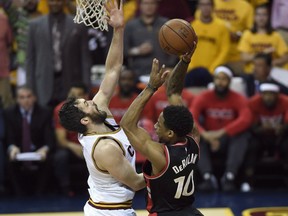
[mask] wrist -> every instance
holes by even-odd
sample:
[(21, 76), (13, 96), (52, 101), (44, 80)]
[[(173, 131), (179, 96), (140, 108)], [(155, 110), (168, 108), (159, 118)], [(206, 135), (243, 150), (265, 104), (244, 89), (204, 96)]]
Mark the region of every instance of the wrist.
[(188, 61), (183, 58), (182, 57), (181, 62), (183, 62), (185, 64), (189, 65), (190, 64), (190, 60)]
[(158, 87), (153, 87), (149, 82), (146, 87), (148, 89), (152, 90), (153, 92), (153, 93), (157, 91), (158, 89)]

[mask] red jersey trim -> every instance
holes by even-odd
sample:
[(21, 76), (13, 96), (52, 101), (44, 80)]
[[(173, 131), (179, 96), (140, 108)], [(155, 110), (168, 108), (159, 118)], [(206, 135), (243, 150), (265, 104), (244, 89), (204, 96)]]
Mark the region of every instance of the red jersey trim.
[[(148, 179), (156, 179), (162, 176), (167, 170), (169, 166), (170, 162), (170, 157), (169, 152), (167, 148), (163, 143), (162, 146), (163, 146), (166, 160), (166, 164), (164, 168), (161, 172), (156, 175), (153, 175), (151, 176), (144, 173), (144, 176)], [(147, 163), (147, 162), (148, 161), (144, 162)]]

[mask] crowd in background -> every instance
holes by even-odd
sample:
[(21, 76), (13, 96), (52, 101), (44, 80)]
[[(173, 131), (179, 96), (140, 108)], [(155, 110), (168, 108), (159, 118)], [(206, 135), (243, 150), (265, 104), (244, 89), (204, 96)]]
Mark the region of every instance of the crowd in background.
[[(124, 14), (126, 22), (124, 42), (125, 66), (120, 76), (118, 89), (111, 101), (110, 108), (118, 123), (127, 109), (147, 82), (147, 76), (150, 72), (152, 59), (156, 57), (169, 68), (178, 61), (178, 57), (163, 52), (158, 41), (158, 31), (168, 19), (180, 18), (190, 22), (198, 37), (197, 48), (189, 64), (182, 98), (193, 114), (201, 136), (201, 159), (199, 165), (199, 179), (198, 190), (211, 191), (215, 190), (232, 191), (239, 189), (249, 191), (256, 187), (254, 178), (259, 162), (268, 158), (269, 163), (281, 162), (283, 179), (288, 175), (288, 11), (288, 1), (281, 0), (129, 0), (124, 1)], [(44, 194), (48, 182), (53, 177), (58, 192), (70, 196), (74, 195), (71, 181), (78, 176), (72, 176), (72, 168), (77, 165), (87, 175), (81, 147), (77, 139), (77, 134), (65, 130), (61, 125), (58, 118), (58, 111), (67, 97), (89, 98), (96, 92), (103, 73), (103, 67), (113, 31), (102, 31), (74, 23), (73, 18), (76, 9), (74, 0), (0, 0), (0, 177), (0, 194), (11, 194), (20, 195), (33, 193)], [(140, 123), (155, 138), (154, 126), (160, 113), (168, 104), (165, 84), (154, 95), (145, 108)], [(40, 158), (31, 160), (19, 160), (19, 153), (35, 151)], [(140, 167), (145, 158), (137, 154), (137, 163)]]

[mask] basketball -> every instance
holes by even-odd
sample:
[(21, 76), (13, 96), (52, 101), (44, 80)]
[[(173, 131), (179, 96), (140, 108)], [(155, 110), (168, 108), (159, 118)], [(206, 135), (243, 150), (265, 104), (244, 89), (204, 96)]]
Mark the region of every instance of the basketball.
[(160, 28), (158, 37), (160, 46), (163, 50), (165, 52), (169, 54), (179, 56), (191, 51), (194, 47), (194, 40), (197, 44), (197, 36), (194, 30), (190, 24), (186, 21), (182, 19), (172, 19), (164, 23), (162, 27)]

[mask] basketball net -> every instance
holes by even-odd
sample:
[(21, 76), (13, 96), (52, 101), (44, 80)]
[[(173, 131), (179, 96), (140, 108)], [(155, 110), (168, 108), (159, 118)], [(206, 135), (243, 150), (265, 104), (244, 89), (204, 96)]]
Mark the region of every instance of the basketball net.
[(95, 29), (99, 29), (102, 31), (106, 30), (107, 32), (108, 30), (108, 26), (107, 21), (105, 18), (107, 15), (106, 10), (104, 6), (108, 0), (76, 0), (76, 14), (74, 18), (74, 22), (79, 24), (82, 23), (86, 25), (86, 26), (90, 26)]

